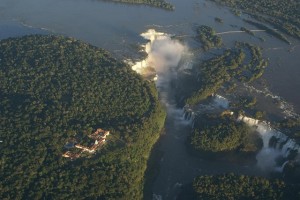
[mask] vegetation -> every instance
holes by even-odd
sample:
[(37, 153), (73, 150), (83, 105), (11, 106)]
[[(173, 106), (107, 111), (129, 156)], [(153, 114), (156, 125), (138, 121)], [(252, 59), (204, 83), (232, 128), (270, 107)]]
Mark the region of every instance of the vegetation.
[(241, 27), (240, 30), (245, 32), (250, 35), (254, 36), (255, 35), (254, 32), (253, 32), (250, 30), (244, 27)]
[(226, 50), (224, 54), (208, 60), (203, 63), (198, 67), (200, 72), (199, 75), (198, 84), (201, 86), (199, 90), (193, 93), (193, 95), (186, 100), (186, 103), (191, 105), (197, 103), (202, 100), (206, 99), (209, 96), (217, 91), (221, 87), (224, 82), (229, 81), (237, 69), (242, 63), (246, 55), (240, 50), (234, 49), (236, 50)]
[[(264, 72), (265, 68), (268, 64), (267, 60), (263, 59), (261, 48), (248, 43), (236, 42), (235, 48), (227, 49), (219, 49), (223, 53), (220, 55), (214, 53), (213, 56), (199, 64), (195, 65), (192, 69), (186, 69), (184, 74), (182, 74), (177, 78), (180, 79), (180, 84), (175, 84), (176, 89), (175, 96), (179, 106), (183, 106), (187, 104), (191, 106), (194, 105), (215, 93), (222, 87), (228, 92), (232, 92), (239, 81), (240, 82), (251, 82), (261, 77)], [(213, 29), (207, 26), (200, 26), (197, 30), (198, 37), (203, 44), (203, 48), (207, 50), (212, 47), (215, 47), (221, 44), (217, 41), (221, 41), (220, 37), (216, 35)]]
[[(267, 65), (267, 61), (262, 58), (261, 48), (245, 43), (237, 43), (235, 48), (227, 50), (222, 54), (224, 55), (217, 56), (205, 61), (194, 69), (197, 71), (193, 74), (196, 74), (197, 78), (194, 78), (197, 80), (198, 90), (188, 97), (186, 99), (186, 103), (191, 105), (195, 104), (211, 95), (216, 92), (219, 88), (227, 82), (237, 80), (243, 82), (250, 82), (258, 78), (263, 74), (265, 66)], [(250, 54), (251, 57), (246, 60), (246, 54)], [(247, 60), (251, 60), (247, 62)]]
[(205, 114), (196, 118), (195, 124), (190, 138), (190, 144), (194, 150), (198, 151), (213, 152), (217, 152), (230, 151), (235, 150), (239, 148), (242, 149), (246, 146), (249, 146), (250, 144), (248, 140), (246, 141), (248, 137), (250, 131), (248, 126), (242, 122), (237, 122), (233, 116), (227, 115), (214, 116), (214, 115)]
[(212, 28), (208, 26), (202, 25), (197, 28), (197, 37), (203, 45), (203, 49), (206, 51), (212, 48), (217, 48), (222, 46), (222, 41), (221, 37), (217, 36), (215, 32)]
[(266, 30), (266, 32), (283, 41), (287, 43), (287, 44), (291, 44), (289, 40), (282, 34), (278, 32), (278, 31), (263, 24), (249, 20), (243, 20), (246, 22), (260, 29)]
[(257, 119), (261, 120), (265, 117), (266, 113), (262, 111), (256, 111), (254, 117), (256, 119)]
[(282, 130), (290, 137), (294, 139), (299, 143), (300, 141), (300, 117), (296, 117), (294, 118), (289, 118), (285, 119), (280, 122), (277, 123), (277, 127), (281, 130)]
[(194, 179), (192, 186), (195, 193), (195, 199), (212, 199), (210, 200), (218, 199), (231, 200), (229, 199), (242, 200), (264, 199), (267, 200), (292, 199), (299, 199), (300, 197), (299, 188), (293, 187), (293, 188), (286, 184), (282, 181), (278, 180), (269, 180), (265, 178), (248, 176), (243, 175), (225, 174), (226, 175), (204, 176), (199, 176)]
[(290, 35), (295, 37), (300, 38), (300, 17), (299, 10), (300, 2), (297, 0), (263, 0), (259, 1), (255, 0), (211, 0), (213, 1), (230, 7), (235, 10), (240, 9), (248, 14), (252, 16), (257, 20), (268, 23), (286, 33)]
[(164, 0), (105, 0), (108, 1), (117, 2), (121, 3), (136, 4), (143, 4), (155, 7), (160, 8), (167, 10), (169, 10), (171, 11), (175, 9), (175, 7), (171, 4), (167, 2)]
[(236, 45), (237, 48), (241, 48), (242, 49), (246, 52), (249, 52), (251, 57), (250, 60), (250, 62), (246, 63), (243, 64), (245, 65), (241, 68), (242, 72), (241, 70), (242, 75), (236, 78), (242, 82), (251, 82), (261, 77), (264, 72), (265, 68), (268, 64), (267, 60), (263, 59), (261, 48), (250, 44), (248, 43), (237, 42)]
[(240, 101), (239, 103), (243, 106), (240, 106), (246, 108), (250, 108), (252, 107), (256, 104), (257, 100), (255, 97), (248, 96), (246, 97), (242, 97), (238, 100)]
[[(158, 138), (164, 123), (165, 113), (160, 106), (154, 83), (144, 80), (124, 63), (116, 61), (105, 51), (73, 39), (56, 36), (27, 36), (22, 38), (8, 39), (0, 41), (0, 141), (1, 155), (0, 164), (1, 168), (0, 179), (0, 199), (75, 199), (82, 197), (89, 199), (142, 199), (144, 173), (151, 148)], [(62, 157), (64, 146), (70, 137), (85, 136), (97, 128), (102, 128), (110, 131), (111, 135), (107, 137), (107, 143), (94, 156), (79, 158), (73, 161)]]
[(223, 23), (223, 19), (216, 17), (215, 16), (215, 21), (219, 23)]

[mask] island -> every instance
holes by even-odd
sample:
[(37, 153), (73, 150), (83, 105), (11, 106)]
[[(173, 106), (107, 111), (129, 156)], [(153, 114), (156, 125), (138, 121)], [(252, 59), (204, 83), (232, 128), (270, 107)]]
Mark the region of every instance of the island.
[[(185, 104), (194, 105), (205, 99), (218, 91), (223, 86), (233, 85), (236, 83), (245, 83), (251, 82), (259, 78), (263, 73), (265, 68), (268, 64), (267, 60), (262, 57), (262, 51), (260, 47), (247, 43), (237, 42), (234, 48), (225, 49), (221, 55), (217, 55), (210, 58), (195, 66), (191, 69), (191, 73), (182, 78), (184, 83), (180, 85), (178, 87), (177, 95), (181, 97), (178, 103), (180, 104), (184, 103)], [(185, 84), (186, 83), (193, 86), (188, 89)]]
[(220, 48), (222, 45), (222, 40), (220, 36), (216, 35), (216, 33), (214, 29), (210, 27), (205, 25), (202, 25), (198, 27), (196, 31), (197, 33), (197, 37), (200, 41), (202, 44), (204, 51), (206, 51), (212, 48)]
[(164, 0), (103, 0), (105, 1), (109, 1), (119, 3), (133, 4), (140, 5), (146, 5), (159, 8), (166, 10), (172, 11), (176, 8), (171, 4), (169, 3)]
[(299, 194), (298, 192), (300, 188), (289, 185), (280, 180), (276, 179), (267, 179), (262, 177), (242, 175), (238, 175), (231, 173), (230, 174), (214, 175), (213, 176), (209, 175), (199, 176), (195, 178), (192, 184), (185, 186), (180, 195), (178, 199), (185, 199), (196, 200), (209, 199), (213, 200), (224, 199), (248, 200), (253, 199), (268, 199), (272, 200), (293, 199), (299, 199)]
[[(260, 1), (254, 0), (211, 0), (213, 1), (226, 6), (233, 8), (237, 13), (240, 10), (251, 16), (257, 20), (263, 23), (267, 23), (271, 25), (276, 29), (278, 29), (283, 32), (289, 35), (299, 39), (300, 37), (300, 30), (299, 26), (300, 22), (299, 7), (299, 1), (295, 0), (281, 1), (283, 0), (264, 0)], [(285, 36), (283, 39), (285, 40)]]
[[(32, 35), (18, 38), (5, 39), (0, 41), (0, 128), (1, 150), (0, 199), (75, 199), (82, 197), (89, 199), (143, 199), (144, 175), (152, 146), (159, 139), (166, 115), (159, 102), (154, 82), (145, 80), (126, 64), (115, 59), (106, 51), (75, 39), (53, 35)], [(81, 155), (72, 159), (67, 155), (73, 155), (79, 150)]]
[[(178, 105), (184, 108), (184, 118), (190, 122), (191, 130), (185, 141), (186, 149), (188, 153), (198, 159), (204, 159), (210, 161), (221, 162), (240, 165), (251, 168), (260, 167), (264, 175), (249, 176), (253, 173), (236, 172), (238, 174), (220, 174), (213, 172), (209, 174), (200, 172), (194, 180), (180, 186), (181, 191), (177, 199), (287, 199), (300, 199), (299, 175), (300, 171), (298, 156), (299, 130), (300, 119), (296, 116), (274, 122), (269, 114), (260, 108), (258, 96), (252, 96), (239, 88), (249, 85), (255, 85), (263, 74), (268, 63), (268, 59), (263, 57), (262, 48), (249, 43), (236, 41), (233, 47), (215, 49), (213, 36), (221, 37), (210, 27), (201, 26), (196, 31), (196, 37), (202, 35), (199, 42), (206, 47), (201, 55), (202, 61), (185, 70), (185, 73), (178, 76), (180, 84), (176, 85), (175, 97)], [(268, 156), (259, 157), (261, 153), (277, 147), (281, 150), (280, 139), (284, 141), (282, 145), (294, 144), (295, 148), (291, 145), (284, 156), (277, 156), (275, 160), (275, 167), (268, 172), (264, 171), (263, 165), (260, 165), (262, 160)], [(243, 20), (290, 44), (289, 40), (282, 34), (283, 30), (277, 30), (268, 26), (260, 26), (260, 23), (248, 20)], [(241, 31), (253, 36), (254, 32), (244, 27), (240, 27)], [(271, 130), (279, 135), (283, 134), (282, 138), (271, 134), (270, 139), (266, 140), (268, 134)], [(225, 100), (220, 99), (219, 94), (226, 96)], [(244, 118), (245, 113), (254, 118)], [(271, 129), (274, 125), (278, 129)]]
[(241, 121), (237, 121), (235, 116), (233, 112), (225, 111), (220, 114), (208, 114), (198, 115), (196, 119), (194, 125), (193, 130), (189, 139), (189, 144), (194, 151), (197, 151), (204, 155), (204, 153), (215, 153), (235, 151), (238, 152), (257, 152), (261, 148), (260, 137), (256, 134), (250, 134), (251, 132), (250, 127)]

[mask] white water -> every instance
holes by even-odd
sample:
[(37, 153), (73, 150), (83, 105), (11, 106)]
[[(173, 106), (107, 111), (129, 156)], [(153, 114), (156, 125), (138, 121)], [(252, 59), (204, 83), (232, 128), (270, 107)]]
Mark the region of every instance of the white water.
[[(191, 28), (196, 24), (206, 24), (215, 28), (219, 31), (229, 30), (231, 24), (237, 25), (238, 27), (247, 26), (240, 18), (233, 15), (228, 11), (206, 1), (183, 1), (175, 0), (176, 8), (175, 12), (167, 12), (148, 7), (140, 6), (117, 5), (96, 1), (66, 0), (62, 1), (52, 0), (30, 0), (26, 1), (16, 0), (1, 0), (1, 15), (15, 17), (35, 27), (47, 27), (48, 30), (53, 30), (57, 33), (77, 38), (83, 40), (99, 47), (105, 48), (123, 58), (129, 58), (125, 52), (130, 44), (136, 44), (136, 34), (138, 33), (150, 24), (159, 23), (161, 25), (154, 25), (149, 27), (157, 26), (161, 30), (173, 32), (185, 35), (193, 35)], [(189, 160), (183, 144), (181, 151), (175, 151), (181, 148), (182, 142), (174, 143), (168, 141), (163, 144), (171, 149), (165, 148), (167, 155), (163, 159), (167, 170), (162, 169), (162, 175), (166, 174), (166, 181), (162, 178), (158, 179), (158, 183), (155, 192), (160, 200), (167, 195), (163, 191), (173, 179), (177, 179), (174, 183), (178, 182), (182, 183), (191, 182), (200, 171), (204, 174), (210, 174), (224, 172), (240, 171), (230, 166), (226, 167), (226, 163), (217, 163), (212, 165), (199, 163), (195, 164)], [(278, 57), (282, 58), (284, 62), (281, 68), (285, 69), (294, 64), (297, 69), (297, 54), (288, 59), (279, 52)], [(271, 47), (277, 43), (277, 39), (267, 36), (266, 42), (258, 44), (266, 47)], [(168, 111), (173, 112), (179, 120), (182, 112), (174, 107), (173, 105), (169, 105)], [(220, 17), (226, 22), (221, 26), (213, 21), (215, 16)], [(238, 34), (233, 37), (224, 35), (226, 42), (237, 40)], [(174, 153), (176, 162), (170, 162), (170, 158)], [(174, 168), (184, 165), (182, 172)], [(290, 75), (290, 70), (282, 70), (278, 70)], [(292, 91), (297, 91), (297, 87), (290, 88), (286, 87)], [(289, 79), (283, 77), (278, 83)], [(160, 75), (161, 85), (166, 83), (162, 79)], [(5, 2), (15, 5), (4, 6)], [(255, 42), (253, 38), (249, 38), (247, 41)], [(199, 8), (195, 9), (194, 6), (195, 2)], [(169, 132), (177, 132), (174, 128)], [(194, 171), (190, 166), (196, 166)], [(185, 133), (183, 129), (178, 132)], [(180, 28), (169, 28), (180, 26)], [(201, 106), (208, 108), (205, 104)], [(203, 3), (208, 6), (203, 7)], [(76, 20), (76, 24), (71, 22)], [(249, 171), (248, 167), (245, 172)], [(181, 154), (184, 158), (180, 158)]]
[[(191, 55), (187, 46), (175, 39), (171, 39), (171, 35), (151, 29), (140, 35), (149, 41), (142, 47), (147, 54), (146, 59), (132, 64), (132, 69), (146, 77), (157, 77), (156, 84), (159, 93), (160, 99), (167, 109), (166, 132), (166, 138), (168, 138), (168, 143), (161, 147), (164, 151), (164, 156), (161, 160), (161, 171), (154, 188), (153, 199), (157, 199), (168, 198), (168, 196), (178, 190), (176, 183), (184, 183), (184, 180), (192, 180), (188, 176), (194, 177), (193, 174), (199, 174), (199, 166), (206, 166), (200, 169), (210, 170), (214, 171), (215, 166), (219, 172), (219, 165), (212, 165), (208, 162), (203, 161), (197, 162), (196, 167), (191, 167), (194, 161), (194, 157), (187, 159), (186, 148), (183, 144), (186, 139), (187, 130), (192, 126), (197, 112), (203, 112), (203, 110), (228, 109), (229, 103), (227, 99), (219, 95), (214, 95), (211, 103), (203, 105), (198, 105), (192, 108), (187, 106), (182, 109), (176, 108), (172, 94), (172, 89), (169, 82), (173, 79), (176, 79), (177, 75), (181, 70), (191, 66)], [(241, 120), (245, 120), (250, 126), (260, 126), (257, 129), (261, 134), (264, 141), (264, 148), (258, 153), (257, 158), (258, 162), (257, 166), (264, 170), (275, 170), (282, 166), (277, 166), (276, 161), (277, 157), (283, 155), (281, 149), (269, 148), (269, 142), (272, 137), (271, 131), (264, 126), (258, 120), (242, 117)], [(185, 169), (193, 169), (192, 173), (187, 174)], [(275, 130), (272, 134), (280, 136)], [(288, 145), (285, 154), (290, 151)], [(232, 165), (228, 168), (232, 171)], [(166, 185), (163, 189), (161, 185)]]
[(154, 29), (150, 29), (140, 35), (150, 41), (142, 46), (147, 54), (147, 58), (132, 65), (132, 69), (138, 73), (146, 77), (152, 76), (156, 82), (156, 84), (160, 94), (160, 99), (167, 109), (168, 114), (173, 116), (177, 123), (182, 124), (192, 124), (194, 114), (190, 112), (189, 120), (185, 119), (182, 109), (176, 108), (175, 103), (172, 102), (172, 99), (168, 98), (170, 88), (170, 80), (177, 77), (177, 72), (186, 68), (190, 67), (190, 62), (191, 53), (189, 53), (188, 47), (184, 44), (180, 43), (178, 40), (172, 39), (170, 34), (155, 31)]
[(171, 35), (161, 32), (157, 32), (153, 29), (150, 29), (146, 32), (141, 34), (141, 36), (150, 41), (145, 45), (143, 46), (144, 50), (148, 55), (146, 59), (135, 63), (132, 67), (133, 70), (140, 74), (144, 76), (156, 76), (159, 86), (160, 81), (165, 81), (159, 79), (170, 79), (170, 76), (176, 76), (176, 74), (170, 72), (173, 68), (177, 68), (181, 60), (189, 56), (188, 47), (184, 44), (183, 44), (176, 40), (171, 39)]
[[(257, 161), (257, 166), (261, 169), (265, 171), (273, 170), (278, 171), (282, 171), (286, 163), (286, 161), (282, 166), (278, 166), (277, 162), (275, 161), (279, 158), (287, 159), (293, 149), (298, 152), (296, 153), (299, 155), (300, 151), (300, 147), (293, 139), (289, 139), (286, 135), (279, 131), (272, 128), (270, 124), (266, 122), (244, 116), (239, 116), (238, 119), (243, 121), (250, 126), (256, 127), (256, 130), (260, 135), (263, 141), (263, 146), (262, 150), (258, 153), (256, 157)], [(275, 147), (270, 147), (270, 142), (271, 138), (275, 138), (277, 141)], [(297, 156), (296, 159), (299, 159), (299, 156)]]
[(190, 67), (191, 65), (191, 57), (192, 55), (189, 51), (187, 45), (182, 43), (175, 39), (172, 39), (170, 34), (159, 32), (153, 29), (150, 29), (140, 35), (149, 41), (146, 44), (142, 46), (147, 54), (147, 56), (144, 60), (137, 62), (133, 64), (132, 69), (143, 76), (148, 77), (154, 77), (159, 93), (160, 99), (167, 109), (167, 114), (172, 116), (176, 123), (176, 125), (192, 125), (194, 117), (194, 112), (188, 113), (188, 117), (185, 117), (185, 109), (181, 109), (177, 108), (172, 98), (169, 98), (170, 92), (170, 83), (171, 79), (176, 79), (178, 71), (180, 71)]
[(220, 95), (216, 94), (214, 96), (214, 104), (219, 107), (226, 109), (229, 107), (229, 101), (224, 97)]
[[(194, 119), (198, 111), (201, 112), (204, 110), (213, 110), (217, 108), (227, 109), (229, 106), (229, 101), (225, 98), (217, 94), (213, 95), (214, 99), (209, 105), (198, 105), (197, 108), (190, 108), (189, 106), (185, 106), (183, 110), (179, 109), (168, 99), (169, 81), (177, 76), (177, 71), (183, 66), (188, 66), (188, 64), (180, 66), (181, 61), (187, 58), (189, 54), (187, 46), (176, 40), (171, 39), (171, 35), (150, 29), (150, 30), (140, 35), (150, 41), (144, 46), (144, 50), (148, 55), (146, 59), (136, 63), (132, 67), (133, 70), (145, 76), (155, 76), (157, 79), (156, 84), (160, 92), (160, 96), (168, 111), (168, 115), (172, 115), (178, 125), (193, 125)], [(263, 149), (256, 155), (257, 162), (257, 166), (264, 171), (276, 170), (283, 169), (284, 166), (277, 166), (276, 159), (279, 157), (287, 158), (291, 150), (299, 150), (299, 146), (294, 141), (289, 139), (282, 133), (272, 128), (268, 123), (244, 116), (240, 116), (239, 119), (251, 126), (255, 126), (263, 141)], [(269, 146), (270, 141), (273, 136), (278, 140), (275, 148)], [(175, 136), (178, 140), (181, 136)], [(272, 96), (272, 98), (279, 98), (275, 96)]]
[(255, 92), (259, 94), (263, 94), (265, 97), (269, 97), (275, 100), (279, 101), (280, 104), (279, 107), (282, 111), (283, 114), (288, 117), (299, 117), (299, 115), (295, 112), (294, 107), (293, 105), (287, 102), (281, 97), (277, 95), (274, 95), (268, 88), (264, 88), (263, 90), (256, 89), (256, 88), (245, 83), (244, 82), (245, 89), (246, 87), (249, 91), (250, 92)]
[(216, 94), (212, 95), (213, 99), (212, 99), (211, 103), (207, 104), (199, 104), (193, 107), (191, 107), (188, 105), (186, 105), (183, 109), (183, 116), (185, 120), (189, 121), (192, 126), (193, 126), (194, 120), (196, 115), (199, 113), (207, 112), (212, 111), (216, 109), (228, 109), (229, 107), (229, 100), (224, 97), (220, 95)]
[(275, 168), (275, 171), (282, 172), (283, 172), (284, 169), (287, 163), (288, 165), (289, 161), (285, 161), (287, 162), (284, 162), (282, 166)]

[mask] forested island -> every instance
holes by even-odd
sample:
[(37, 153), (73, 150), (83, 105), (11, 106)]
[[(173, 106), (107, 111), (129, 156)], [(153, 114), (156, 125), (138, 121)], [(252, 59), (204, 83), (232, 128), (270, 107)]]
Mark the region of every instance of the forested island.
[(197, 33), (197, 38), (199, 39), (203, 46), (203, 49), (206, 51), (212, 48), (217, 48), (221, 47), (222, 43), (222, 41), (221, 37), (217, 36), (215, 31), (214, 29), (210, 27), (205, 25), (202, 25), (198, 27), (196, 31)]
[[(281, 33), (277, 30), (261, 23), (255, 22), (251, 20), (248, 20), (244, 19), (244, 21), (260, 29), (264, 30), (271, 35), (287, 43), (287, 44), (291, 44), (291, 43), (287, 38), (286, 36)], [(248, 33), (252, 33), (248, 30), (246, 30), (245, 27), (243, 31), (247, 32)]]
[[(151, 148), (158, 138), (164, 123), (166, 115), (158, 100), (158, 96), (154, 83), (145, 80), (124, 63), (116, 60), (110, 56), (108, 52), (77, 40), (58, 36), (49, 36), (34, 35), (18, 38), (0, 40), (0, 140), (1, 157), (0, 190), (0, 199), (77, 199), (81, 197), (88, 199), (142, 199), (143, 193), (144, 174)], [(70, 138), (83, 138), (88, 136), (99, 127), (110, 131), (105, 144), (95, 152), (93, 156), (85, 156), (72, 160), (62, 157), (66, 144)]]
[(251, 132), (250, 128), (244, 122), (240, 121), (236, 121), (236, 117), (232, 113), (224, 111), (223, 113), (219, 114), (206, 114), (198, 115), (195, 122), (191, 136), (190, 136), (188, 145), (195, 151), (200, 152), (203, 154), (208, 153), (212, 154), (210, 153), (230, 152), (230, 151), (243, 152), (257, 152), (261, 147), (260, 139), (258, 135)]
[(210, 176), (209, 175), (201, 176), (196, 177), (191, 185), (187, 185), (183, 190), (181, 194), (178, 199), (200, 200), (204, 199), (217, 200), (221, 199), (228, 200), (232, 199), (239, 200), (251, 200), (255, 199), (278, 200), (295, 200), (300, 198), (299, 186), (296, 187), (285, 183), (281, 180), (273, 179), (270, 180), (265, 178), (242, 175), (229, 174), (220, 175)]
[(169, 3), (164, 0), (105, 0), (103, 1), (108, 1), (120, 3), (133, 4), (142, 4), (151, 6), (164, 9), (167, 10), (173, 11), (176, 8), (171, 4)]
[(223, 54), (215, 56), (202, 62), (191, 70), (193, 72), (188, 77), (184, 77), (184, 79), (188, 79), (188, 83), (193, 82), (193, 87), (190, 87), (190, 90), (186, 90), (185, 84), (180, 85), (178, 90), (179, 96), (184, 96), (180, 100), (185, 102), (186, 104), (193, 105), (197, 104), (200, 101), (205, 99), (209, 96), (216, 92), (223, 86), (228, 83), (233, 84), (237, 81), (240, 82), (250, 82), (260, 77), (263, 73), (264, 69), (267, 65), (267, 60), (262, 57), (261, 49), (259, 47), (252, 45), (248, 43), (243, 43), (237, 42), (234, 48), (228, 49), (223, 52)]
[(288, 136), (294, 139), (299, 143), (300, 143), (300, 117), (293, 117), (295, 118), (291, 118), (285, 119), (277, 123), (276, 126), (277, 128), (285, 131)]
[[(176, 92), (178, 105), (185, 105), (185, 112), (193, 112), (191, 134), (186, 138), (186, 144), (187, 150), (191, 155), (202, 159), (227, 162), (253, 166), (258, 162), (257, 156), (262, 149), (264, 145), (260, 132), (258, 132), (242, 121), (237, 119), (240, 114), (246, 113), (251, 115), (257, 119), (263, 119), (266, 113), (256, 109), (257, 99), (253, 96), (247, 96), (247, 94), (237, 91), (236, 87), (246, 84), (258, 79), (263, 75), (265, 68), (268, 64), (268, 60), (263, 57), (261, 48), (250, 43), (236, 42), (234, 47), (225, 49), (220, 48), (217, 50), (210, 49), (215, 47), (216, 36), (214, 30), (210, 27), (202, 25), (196, 31), (196, 37), (199, 38), (206, 55), (203, 61), (189, 69), (179, 78), (182, 82), (177, 88)], [(270, 174), (269, 179), (255, 176), (227, 174), (221, 175), (204, 175), (196, 177), (192, 183), (183, 185), (178, 199), (283, 199), (300, 199), (299, 176), (299, 162), (293, 161), (292, 156), (296, 156), (297, 153), (291, 151), (290, 156), (291, 161), (282, 161), (280, 169), (278, 168)], [(284, 131), (290, 137), (299, 141), (299, 118), (288, 118), (276, 124), (279, 129)], [(229, 108), (218, 105), (213, 106), (213, 100), (219, 92), (226, 94), (232, 94), (233, 98), (231, 99)], [(289, 40), (281, 33), (273, 28), (259, 26), (258, 22), (247, 21), (289, 44)], [(268, 145), (275, 145), (279, 139), (274, 137), (270, 140)], [(245, 27), (239, 29), (253, 36), (255, 34)], [(184, 115), (191, 116), (192, 114), (190, 113)], [(280, 162), (279, 156), (276, 161)], [(274, 179), (275, 176), (280, 179)], [(212, 107), (208, 104), (211, 103)]]
[(254, 0), (211, 0), (213, 1), (230, 7), (235, 10), (239, 9), (251, 16), (257, 20), (263, 23), (267, 23), (271, 25), (275, 28), (287, 34), (295, 37), (299, 39), (300, 37), (300, 11), (299, 13), (300, 2), (297, 0), (264, 0), (260, 1)]
[(267, 59), (264, 59), (262, 55), (262, 49), (259, 47), (248, 43), (240, 42), (236, 42), (234, 47), (230, 48), (222, 48), (222, 38), (216, 34), (214, 29), (205, 25), (197, 26), (196, 33), (196, 37), (201, 44), (206, 53), (211, 53), (213, 49), (211, 48), (219, 48), (217, 53), (212, 53), (212, 56), (208, 56), (208, 59), (205, 59), (201, 62), (195, 65), (179, 78), (181, 81), (180, 85), (177, 85), (177, 89), (175, 94), (178, 105), (183, 106), (187, 104), (190, 105), (195, 105), (218, 91), (222, 87), (226, 87), (229, 92), (236, 83), (249, 83), (261, 77), (268, 63)]
[[(0, 200), (21, 199), (109, 199), (164, 199), (233, 199), (300, 200), (300, 164), (299, 160), (300, 124), (298, 112), (297, 92), (297, 64), (299, 29), (299, 0), (216, 0), (208, 1), (129, 0), (57, 1), (46, 0), (35, 6), (36, 0), (30, 0), (24, 4), (2, 3), (1, 12), (0, 37), (4, 38), (37, 33), (44, 34), (63, 33), (67, 36), (77, 36), (94, 45), (106, 47), (117, 57), (133, 63), (141, 63), (140, 67), (149, 67), (152, 76), (142, 78), (126, 63), (117, 60), (106, 51), (75, 39), (53, 35), (36, 35), (0, 40)], [(262, 76), (268, 63), (267, 54), (272, 59), (270, 69)], [(168, 117), (165, 124), (166, 113), (163, 109), (167, 109)], [(262, 45), (258, 39), (265, 40)]]

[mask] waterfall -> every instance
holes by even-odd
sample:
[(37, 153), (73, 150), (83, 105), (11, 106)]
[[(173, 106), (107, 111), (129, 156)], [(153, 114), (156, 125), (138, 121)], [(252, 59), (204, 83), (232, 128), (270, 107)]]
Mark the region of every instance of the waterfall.
[(213, 103), (216, 105), (214, 106), (220, 107), (226, 109), (229, 107), (229, 101), (224, 97), (220, 95), (216, 94), (213, 95), (214, 98)]
[(187, 104), (185, 107), (184, 105), (183, 112), (183, 118), (191, 124), (193, 128), (195, 117), (195, 113)]
[(276, 161), (278, 157), (282, 156), (281, 155), (281, 153), (279, 150), (272, 148), (267, 148), (263, 147), (258, 153), (256, 156), (257, 164), (257, 165), (261, 170), (266, 171), (272, 171), (276, 169), (277, 165)]
[[(257, 161), (257, 166), (263, 170), (270, 170), (282, 171), (285, 165), (289, 161), (287, 161), (281, 166), (277, 166), (276, 160), (279, 158), (288, 159), (291, 151), (295, 151), (296, 155), (300, 153), (300, 147), (294, 140), (289, 138), (284, 134), (278, 130), (271, 127), (270, 123), (264, 121), (260, 121), (256, 119), (240, 115), (237, 120), (245, 122), (248, 125), (256, 128), (256, 130), (260, 135), (263, 141), (263, 147), (256, 157)], [(276, 139), (276, 144), (271, 147), (270, 145), (270, 141), (272, 138)]]
[(183, 108), (183, 118), (191, 123), (192, 127), (193, 127), (196, 115), (196, 113), (201, 113), (210, 112), (216, 109), (217, 108), (227, 109), (229, 106), (229, 101), (224, 97), (220, 95), (216, 94), (214, 94), (213, 96), (212, 94), (213, 100), (208, 104), (199, 104), (195, 106), (191, 107), (189, 105), (185, 105)]
[(259, 121), (259, 120), (252, 118), (251, 118), (244, 116), (240, 115), (238, 118), (238, 121), (242, 121), (249, 125), (250, 126), (254, 126), (258, 125)]
[(288, 165), (289, 161), (285, 161), (282, 165), (283, 166), (277, 167), (276, 166), (275, 171), (282, 172), (283, 172), (284, 168), (286, 165), (287, 163)]

